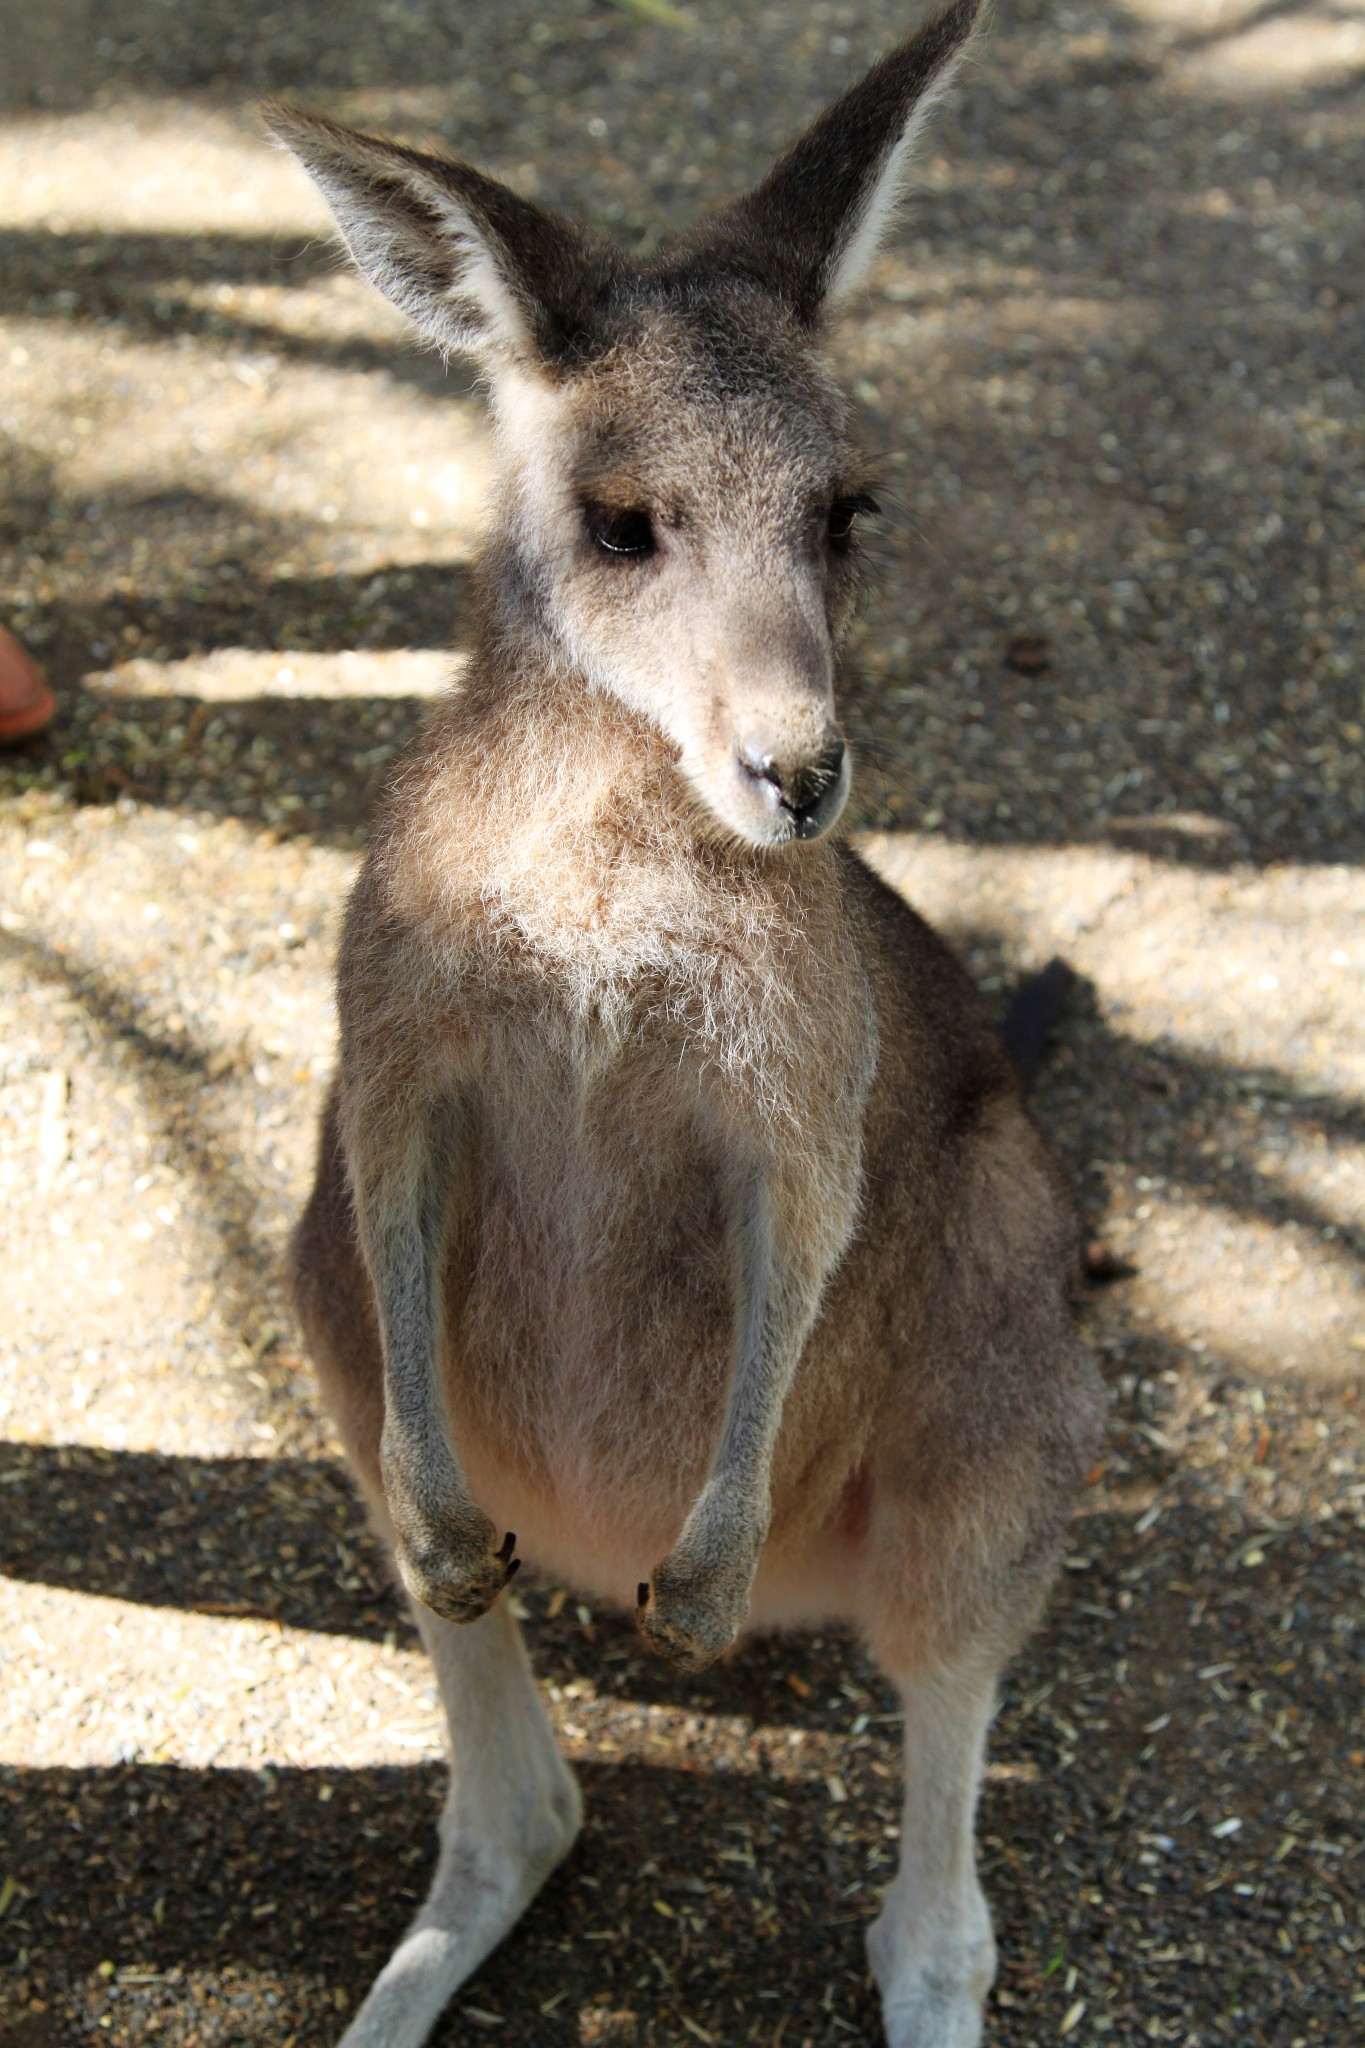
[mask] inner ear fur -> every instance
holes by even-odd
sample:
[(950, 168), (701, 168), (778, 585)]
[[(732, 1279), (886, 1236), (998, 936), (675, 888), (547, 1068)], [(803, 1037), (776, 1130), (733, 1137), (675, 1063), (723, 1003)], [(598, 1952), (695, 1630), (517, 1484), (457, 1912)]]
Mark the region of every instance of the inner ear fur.
[(679, 247), (671, 267), (683, 271), (704, 268), (742, 274), (777, 294), (810, 327), (861, 284), (904, 192), (916, 138), (962, 61), (984, 0), (957, 0), (884, 58), (837, 100), (787, 149), (760, 184)]
[(466, 352), (493, 364), (510, 358), (552, 369), (568, 368), (594, 354), (602, 343), (603, 310), (622, 268), (622, 258), (608, 238), (520, 195), (466, 163), (377, 138), (276, 102), (261, 109), (267, 129), (300, 160), (325, 197), (356, 266), (438, 349)]

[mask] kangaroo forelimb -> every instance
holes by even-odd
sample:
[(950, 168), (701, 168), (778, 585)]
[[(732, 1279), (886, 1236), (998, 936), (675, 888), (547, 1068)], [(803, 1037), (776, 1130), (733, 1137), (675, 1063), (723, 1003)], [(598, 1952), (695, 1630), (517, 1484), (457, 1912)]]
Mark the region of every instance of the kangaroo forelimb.
[(439, 1380), (441, 1272), (451, 1201), (460, 1199), (458, 1119), (450, 1113), (424, 1118), (400, 1145), (389, 1130), (382, 1160), (367, 1172), (369, 1148), (364, 1130), (351, 1140), (351, 1171), (361, 1238), (378, 1305), (384, 1360), (384, 1418), (380, 1464), (400, 1572), (409, 1594), (446, 1620), (468, 1623), (484, 1614), (519, 1567), (513, 1534), (499, 1541), (494, 1524), (473, 1501), (451, 1437)]
[(639, 1625), (650, 1644), (673, 1663), (694, 1671), (714, 1660), (735, 1639), (747, 1615), (751, 1588), (770, 1520), (772, 1462), (786, 1400), (804, 1343), (808, 1318), (799, 1312), (801, 1291), (784, 1270), (774, 1221), (772, 1188), (766, 1175), (757, 1172), (743, 1182), (738, 1194), (734, 1227), (737, 1356), (722, 1435), (707, 1480), (687, 1518), (677, 1544), (639, 1591)]

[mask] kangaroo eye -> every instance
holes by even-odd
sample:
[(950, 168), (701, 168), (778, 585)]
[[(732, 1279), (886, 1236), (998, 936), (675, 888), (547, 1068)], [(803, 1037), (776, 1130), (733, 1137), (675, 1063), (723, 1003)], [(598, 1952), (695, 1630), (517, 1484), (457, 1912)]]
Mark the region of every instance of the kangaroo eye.
[(656, 543), (650, 514), (642, 508), (618, 509), (589, 503), (584, 509), (585, 528), (594, 546), (610, 556), (642, 558), (654, 554)]
[(857, 518), (861, 515), (875, 515), (880, 509), (875, 499), (865, 492), (836, 499), (830, 510), (827, 529), (828, 542), (837, 551), (846, 551), (851, 543)]

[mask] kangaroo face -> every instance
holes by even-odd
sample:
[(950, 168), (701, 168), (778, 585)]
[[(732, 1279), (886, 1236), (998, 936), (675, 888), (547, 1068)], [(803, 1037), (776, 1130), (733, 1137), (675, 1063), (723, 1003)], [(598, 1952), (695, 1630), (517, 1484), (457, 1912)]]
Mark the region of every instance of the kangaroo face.
[(851, 616), (857, 582), (855, 529), (860, 514), (875, 508), (849, 438), (847, 406), (816, 353), (779, 304), (753, 291), (737, 306), (707, 304), (700, 314), (648, 301), (605, 359), (563, 382), (504, 387), (497, 407), (509, 477), (506, 520), (519, 551), (535, 562), (547, 623), (583, 672), (662, 730), (676, 748), (680, 770), (714, 825), (759, 847), (820, 835), (836, 821), (848, 791), (849, 765), (835, 705), (835, 651)]
[(276, 107), (267, 118), (320, 184), (356, 262), (437, 347), (474, 353), (488, 374), (505, 462), (498, 511), (498, 592), (505, 620), (653, 723), (674, 746), (679, 769), (711, 827), (762, 848), (819, 836), (836, 821), (848, 790), (849, 768), (834, 702), (835, 652), (853, 609), (859, 515), (876, 509), (850, 439), (848, 410), (818, 351), (822, 324), (863, 278), (903, 186), (915, 135), (963, 53), (980, 0), (960, 0), (884, 60), (807, 130), (752, 192), (647, 263), (631, 263), (608, 239), (528, 201), (474, 169)]

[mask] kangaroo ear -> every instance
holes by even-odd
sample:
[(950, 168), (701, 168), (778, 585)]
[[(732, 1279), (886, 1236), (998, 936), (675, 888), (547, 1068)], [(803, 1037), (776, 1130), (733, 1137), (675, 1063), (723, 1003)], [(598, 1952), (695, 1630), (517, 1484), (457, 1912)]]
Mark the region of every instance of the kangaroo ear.
[(788, 301), (807, 325), (847, 298), (864, 279), (904, 191), (916, 138), (961, 63), (983, 0), (958, 1), (886, 57), (827, 110), (780, 158), (764, 180), (697, 237), (705, 257), (757, 277)]
[(322, 191), (357, 267), (441, 350), (472, 354), (490, 368), (512, 361), (563, 368), (593, 351), (598, 311), (622, 262), (610, 242), (527, 200), (468, 165), (407, 148), (277, 104), (268, 104), (261, 113), (273, 136), (296, 155)]

